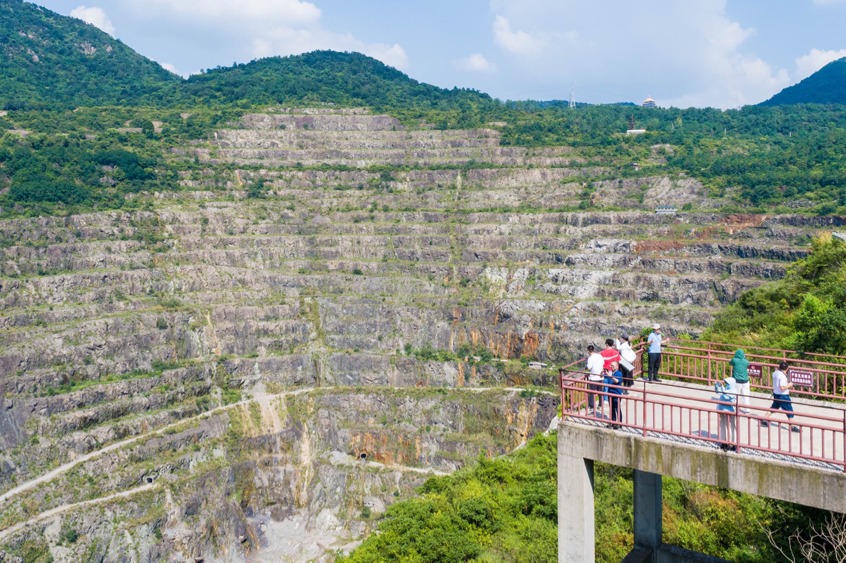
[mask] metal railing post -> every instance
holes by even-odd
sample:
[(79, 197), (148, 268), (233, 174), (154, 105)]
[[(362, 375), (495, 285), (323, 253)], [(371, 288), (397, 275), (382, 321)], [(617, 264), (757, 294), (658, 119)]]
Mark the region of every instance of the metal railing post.
[(564, 381), (563, 372), (563, 368), (559, 370), (559, 383), (561, 391), (561, 405), (562, 415), (561, 417), (563, 421), (564, 415), (565, 404)]
[(643, 399), (643, 418), (642, 422), (643, 426), (643, 436), (646, 437), (647, 435), (647, 390), (646, 385), (644, 382)]
[(844, 472), (846, 472), (846, 410), (844, 410), (844, 415), (843, 413), (844, 418), (843, 427), (844, 434), (843, 438), (843, 442), (844, 464)]
[(708, 381), (709, 387), (712, 383), (712, 371), (711, 354), (710, 345), (709, 343), (708, 355), (707, 353), (708, 363)]
[(735, 432), (736, 436), (735, 441), (736, 453), (740, 453), (741, 449), (740, 440), (741, 435), (739, 417), (740, 413), (739, 398), (739, 394), (736, 394), (735, 399), (736, 403), (735, 420)]

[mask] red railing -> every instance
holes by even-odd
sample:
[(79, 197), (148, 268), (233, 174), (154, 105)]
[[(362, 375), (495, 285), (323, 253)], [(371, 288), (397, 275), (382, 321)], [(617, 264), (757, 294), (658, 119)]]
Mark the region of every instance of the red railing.
[[(660, 377), (690, 383), (708, 383), (707, 387), (675, 383), (671, 381), (626, 387), (600, 385), (591, 387), (584, 370), (585, 358), (560, 369), (562, 414), (565, 418), (578, 419), (594, 424), (605, 423), (619, 429), (632, 429), (643, 435), (716, 444), (741, 452), (745, 450), (822, 464), (826, 467), (846, 471), (846, 410), (833, 403), (827, 404), (794, 402), (794, 418), (785, 423), (785, 411), (759, 406), (741, 405), (738, 395), (729, 404), (718, 400), (713, 384), (731, 373), (730, 361), (735, 351), (728, 346), (704, 342), (677, 341), (664, 345)], [(761, 377), (750, 379), (754, 390), (772, 389), (772, 373), (780, 361), (787, 359), (790, 365), (816, 374), (813, 389), (793, 389), (790, 394), (831, 401), (846, 399), (846, 365), (837, 363), (838, 357), (816, 355), (813, 359), (789, 358), (793, 351), (754, 349), (778, 354), (746, 354), (750, 362), (762, 368)], [(643, 374), (644, 346), (643, 342), (633, 344), (638, 358), (633, 371), (634, 378)], [(620, 421), (609, 420), (611, 399), (619, 401)], [(588, 395), (594, 395), (594, 403), (603, 405), (601, 412), (588, 412)], [(625, 396), (611, 393), (612, 389), (626, 390)]]
[[(598, 385), (591, 388), (584, 372), (562, 370), (560, 374), (562, 397), (562, 413), (565, 418), (593, 424), (607, 424), (616, 429), (648, 436), (702, 444), (718, 444), (736, 451), (775, 456), (819, 464), (826, 468), (846, 471), (846, 410), (833, 406), (795, 404), (794, 418), (785, 422), (784, 410), (773, 410), (767, 407), (741, 405), (737, 395), (732, 402), (719, 401), (713, 388), (667, 382), (644, 384), (628, 387)], [(613, 399), (619, 401), (620, 418), (616, 421), (610, 419), (610, 406)], [(592, 412), (588, 408), (588, 395), (594, 395), (594, 405), (604, 405)], [(625, 396), (611, 393), (612, 389), (626, 390)], [(575, 367), (578, 362), (566, 367)]]
[[(764, 353), (747, 353), (746, 356), (752, 365), (760, 367), (761, 374), (757, 377), (750, 377), (752, 390), (767, 391), (772, 390), (772, 375), (780, 361), (787, 361), (791, 369), (800, 369), (813, 375), (812, 386), (795, 386), (791, 392), (794, 396), (799, 395), (817, 400), (840, 401), (846, 400), (846, 357), (817, 354), (804, 354), (799, 352), (755, 347), (751, 350), (766, 352)], [(718, 343), (678, 340), (674, 340), (663, 346), (661, 367), (659, 371), (659, 376), (685, 381), (711, 384), (721, 380), (731, 374), (730, 362), (737, 348)]]

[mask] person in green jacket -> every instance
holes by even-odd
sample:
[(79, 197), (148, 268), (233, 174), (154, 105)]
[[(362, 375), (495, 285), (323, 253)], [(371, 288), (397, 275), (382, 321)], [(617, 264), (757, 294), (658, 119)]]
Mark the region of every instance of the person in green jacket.
[(736, 382), (737, 393), (741, 396), (745, 406), (750, 406), (750, 385), (748, 375), (748, 369), (750, 362), (746, 359), (744, 350), (738, 349), (735, 353), (733, 359), (729, 362), (732, 368), (732, 376)]

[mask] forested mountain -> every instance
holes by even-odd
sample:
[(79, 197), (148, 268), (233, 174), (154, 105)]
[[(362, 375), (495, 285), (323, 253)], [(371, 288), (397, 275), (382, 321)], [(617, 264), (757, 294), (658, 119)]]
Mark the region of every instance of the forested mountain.
[(312, 102), (364, 105), (376, 108), (421, 106), (428, 107), (455, 107), (461, 100), (485, 104), (493, 102), (490, 96), (472, 90), (456, 89), (450, 90), (419, 82), (373, 58), (357, 53), (344, 53), (332, 51), (315, 51), (304, 55), (285, 57), (271, 57), (236, 66), (213, 69), (203, 74), (191, 76), (181, 87), (177, 96), (185, 103), (258, 105)]
[(809, 77), (796, 84), (785, 89), (760, 105), (765, 106), (776, 106), (794, 104), (806, 104), (810, 103), (823, 104), (846, 104), (846, 56), (830, 63)]
[(7, 109), (53, 109), (88, 105), (135, 104), (147, 99), (152, 93), (171, 83), (178, 83), (181, 79), (97, 28), (74, 18), (65, 17), (31, 3), (15, 0), (0, 0), (0, 107)]
[(0, 109), (55, 109), (103, 105), (147, 105), (164, 106), (285, 104), (313, 102), (365, 105), (376, 108), (393, 107), (457, 107), (462, 100), (485, 104), (493, 102), (489, 96), (472, 90), (442, 88), (418, 82), (397, 70), (363, 54), (318, 51), (299, 56), (273, 57), (225, 68), (221, 67), (185, 80), (171, 73), (95, 27), (77, 19), (64, 16), (22, 0), (0, 0)]
[[(665, 159), (670, 172), (690, 174), (703, 181), (720, 197), (732, 189), (738, 204), (752, 204), (762, 210), (797, 200), (818, 213), (832, 213), (846, 205), (846, 183), (841, 172), (845, 153), (838, 149), (846, 130), (846, 110), (842, 106), (750, 107), (725, 112), (713, 109), (653, 109), (617, 105), (581, 107), (575, 112), (557, 103), (500, 102), (476, 91), (439, 88), (416, 80), (363, 54), (320, 51), (292, 57), (275, 57), (208, 71), (184, 81), (92, 26), (19, 0), (0, 0), (0, 34), (4, 56), (0, 58), (0, 103), (10, 114), (0, 118), (0, 130), (19, 128), (52, 135), (63, 133), (71, 137), (24, 140), (12, 136), (0, 142), (0, 162), (9, 161), (0, 175), (14, 184), (9, 196), (15, 202), (104, 203), (102, 188), (90, 166), (77, 170), (82, 162), (100, 161), (104, 156), (79, 157), (78, 151), (98, 153), (119, 147), (144, 152), (148, 171), (164, 144), (206, 137), (214, 127), (255, 108), (325, 103), (347, 106), (362, 105), (398, 118), (406, 126), (416, 127), (423, 120), (439, 129), (488, 127), (491, 122), (506, 124), (499, 127), (502, 145), (531, 147), (580, 146), (623, 167), (651, 160), (653, 145), (672, 145)], [(110, 188), (120, 192), (163, 184), (150, 174), (132, 176)], [(129, 126), (145, 131), (145, 137), (88, 140), (86, 136)], [(621, 138), (631, 118), (648, 132), (636, 138)], [(124, 106), (125, 110), (81, 111), (70, 115), (65, 110), (106, 105)], [(846, 63), (839, 61), (814, 76), (836, 74)], [(35, 189), (34, 177), (62, 183)], [(56, 155), (41, 148), (59, 144)], [(163, 122), (156, 134), (151, 121)], [(192, 117), (184, 121), (180, 116), (187, 111)]]

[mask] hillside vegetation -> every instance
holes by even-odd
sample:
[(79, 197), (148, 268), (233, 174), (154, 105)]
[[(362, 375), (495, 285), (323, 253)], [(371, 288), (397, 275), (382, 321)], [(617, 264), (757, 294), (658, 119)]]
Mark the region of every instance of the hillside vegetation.
[[(338, 563), (374, 563), (383, 561), (424, 562), (544, 562), (557, 560), (557, 436), (553, 434), (536, 436), (526, 448), (497, 459), (480, 458), (478, 464), (446, 477), (432, 477), (418, 490), (420, 497), (400, 502), (392, 506), (374, 534), (349, 556), (336, 559)], [(663, 481), (664, 519), (664, 542), (733, 561), (749, 563), (782, 560), (767, 538), (766, 530), (791, 531), (823, 519), (823, 513), (789, 504), (665, 477)], [(595, 467), (596, 561), (602, 563), (620, 562), (633, 547), (633, 475), (631, 470), (597, 463)]]
[[(442, 128), (486, 127), (487, 119), (504, 119), (508, 124), (497, 132), (502, 146), (541, 148), (562, 145), (577, 148), (580, 157), (611, 169), (615, 178), (634, 178), (658, 174), (699, 179), (709, 189), (709, 197), (723, 201), (724, 212), (809, 213), (820, 215), (846, 215), (846, 177), (841, 173), (846, 161), (846, 108), (839, 106), (795, 106), (780, 108), (746, 108), (740, 111), (694, 110), (649, 110), (610, 106), (584, 108), (574, 111), (551, 108), (533, 112), (515, 107), (484, 111), (468, 103), (468, 111), (431, 109), (386, 109), (412, 129), (420, 129), (420, 119)], [(11, 130), (0, 138), (0, 181), (15, 188), (0, 197), (1, 216), (66, 214), (95, 209), (123, 207), (126, 193), (185, 190), (173, 178), (176, 173), (205, 169), (205, 164), (166, 159), (167, 150), (193, 141), (206, 148), (215, 130), (236, 122), (245, 109), (198, 105), (186, 109), (128, 108), (83, 108), (73, 112), (47, 111), (11, 111), (0, 119), (0, 130)], [(101, 166), (117, 166), (95, 155), (104, 150), (122, 150), (136, 153), (147, 171), (146, 176), (105, 174)], [(637, 137), (621, 136), (628, 114), (635, 112), (649, 132)], [(34, 175), (47, 177), (49, 184), (36, 191), (25, 186)], [(581, 209), (601, 209), (605, 204), (586, 196)], [(415, 165), (388, 166), (393, 176), (419, 167)], [(72, 162), (91, 162), (101, 168), (81, 170)], [(346, 165), (326, 165), (322, 169), (343, 170)], [(11, 131), (15, 128), (33, 132), (28, 137)], [(473, 168), (473, 161), (461, 166)]]
[(720, 314), (704, 337), (735, 343), (801, 351), (846, 355), (846, 244), (830, 235), (813, 240), (813, 253), (793, 265), (783, 280), (758, 287), (742, 294), (736, 303), (729, 306)]
[[(710, 189), (712, 198), (726, 198), (733, 206), (724, 211), (788, 212), (799, 211), (821, 215), (846, 214), (846, 106), (813, 104), (751, 107), (727, 111), (711, 109), (653, 109), (623, 105), (583, 106), (574, 111), (557, 104), (501, 101), (474, 90), (445, 89), (419, 82), (376, 60), (357, 53), (318, 51), (297, 56), (269, 58), (206, 71), (185, 81), (92, 26), (19, 0), (0, 0), (0, 106), (9, 114), (0, 117), (0, 131), (25, 130), (49, 135), (25, 140), (15, 133), (0, 137), (0, 183), (21, 184), (0, 200), (4, 213), (63, 214), (124, 205), (124, 194), (153, 189), (177, 189), (171, 179), (175, 171), (162, 157), (164, 150), (190, 139), (205, 143), (215, 130), (247, 112), (271, 107), (333, 104), (335, 108), (361, 106), (398, 118), (403, 127), (414, 129), (496, 128), (503, 146), (539, 148), (561, 146), (578, 147), (584, 157), (614, 168), (616, 177), (635, 177), (634, 163), (646, 172), (698, 178)], [(133, 173), (116, 179), (90, 167), (65, 166), (68, 159), (115, 167), (96, 155), (105, 147), (143, 153), (145, 178)], [(796, 87), (809, 83), (815, 91), (841, 92), (846, 59), (832, 63)], [(631, 119), (648, 133), (634, 137), (624, 135)], [(64, 146), (31, 160), (25, 155), (56, 144)], [(29, 185), (34, 175), (46, 175), (48, 182), (38, 190)], [(114, 106), (76, 115), (82, 107)], [(111, 177), (106, 187), (98, 178)], [(804, 101), (835, 101), (833, 97)]]
[(105, 105), (173, 107), (191, 107), (199, 105), (251, 106), (315, 102), (389, 107), (434, 106), (458, 107), (464, 101), (486, 104), (492, 102), (490, 97), (472, 90), (456, 89), (449, 90), (418, 82), (397, 70), (362, 54), (321, 51), (290, 57), (273, 57), (225, 68), (220, 67), (186, 80), (168, 71), (97, 28), (78, 19), (66, 17), (23, 0), (0, 0), (0, 109), (12, 110), (29, 109), (50, 110)]
[(554, 436), (538, 436), (525, 448), (507, 457), (491, 460), (481, 457), (473, 468), (462, 470), (451, 476), (430, 478), (419, 490), (421, 497), (398, 503), (389, 508), (386, 520), (379, 525), (379, 533), (371, 535), (350, 557), (337, 559), (337, 563), (357, 563), (389, 561), (423, 561), (458, 562), (475, 560), (498, 561), (554, 561), (557, 556), (557, 444)]
[(66, 17), (22, 0), (0, 0), (0, 103), (0, 107), (8, 110), (27, 109), (53, 110), (59, 108), (113, 104), (131, 105), (156, 99), (151, 94), (182, 79), (93, 26), (76, 19)]
[(286, 57), (272, 57), (230, 67), (219, 67), (189, 78), (180, 89), (176, 99), (189, 104), (238, 104), (246, 107), (296, 103), (328, 103), (346, 105), (363, 105), (376, 108), (399, 107), (437, 107), (442, 104), (448, 107), (459, 107), (463, 103), (480, 103), (486, 106), (492, 102), (489, 96), (472, 90), (458, 89), (447, 90), (413, 80), (403, 73), (372, 58), (358, 53), (344, 53), (332, 51), (315, 51), (300, 56)]
[(795, 104), (841, 104), (846, 103), (846, 56), (828, 64), (812, 75), (797, 84), (786, 88), (760, 105), (764, 106), (775, 106)]

